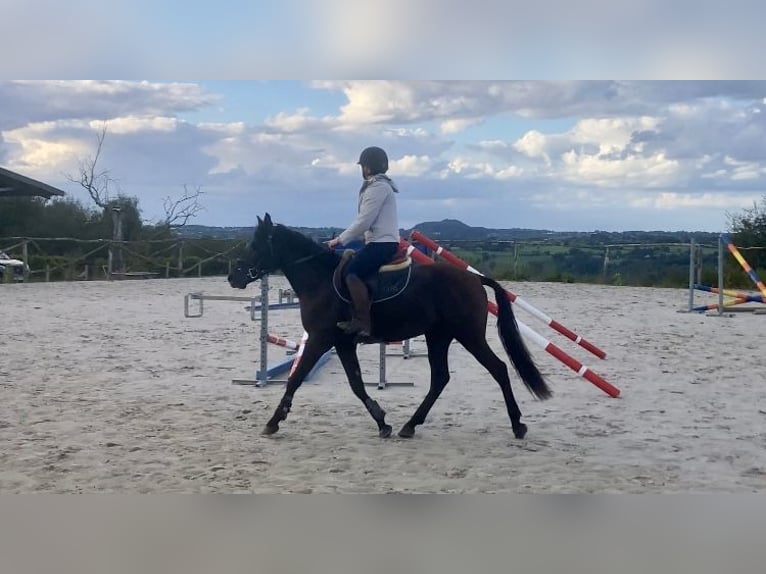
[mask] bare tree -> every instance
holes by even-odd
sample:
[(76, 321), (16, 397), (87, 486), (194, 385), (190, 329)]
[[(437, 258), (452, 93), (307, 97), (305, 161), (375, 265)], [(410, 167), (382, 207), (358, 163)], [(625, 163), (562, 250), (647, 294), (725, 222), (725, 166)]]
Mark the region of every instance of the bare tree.
[[(112, 240), (116, 243), (110, 245), (109, 250), (110, 260), (109, 271), (110, 277), (113, 269), (124, 271), (124, 263), (121, 244), (123, 240), (123, 217), (122, 208), (114, 202), (113, 196), (120, 197), (119, 183), (110, 176), (109, 170), (99, 170), (98, 165), (107, 131), (107, 123), (103, 122), (101, 131), (97, 136), (97, 145), (95, 154), (80, 161), (78, 177), (67, 175), (68, 180), (79, 185), (87, 191), (92, 200), (102, 211), (106, 216), (111, 215), (112, 223)], [(116, 193), (110, 192), (116, 188)]]
[(93, 202), (102, 210), (107, 211), (109, 207), (110, 195), (110, 189), (116, 189), (116, 195), (119, 195), (119, 182), (111, 177), (109, 170), (99, 170), (98, 165), (107, 131), (107, 124), (105, 121), (101, 131), (97, 137), (97, 147), (94, 155), (80, 161), (78, 176), (66, 175), (67, 179), (72, 182), (78, 184), (87, 191)]
[[(114, 221), (114, 235), (116, 240), (122, 240), (119, 217), (119, 206), (114, 205), (114, 201), (121, 193), (118, 180), (112, 178), (108, 169), (99, 169), (98, 165), (101, 155), (107, 131), (107, 123), (104, 122), (101, 130), (97, 136), (97, 145), (95, 154), (80, 161), (78, 176), (66, 175), (68, 180), (79, 185), (87, 191), (94, 204), (107, 215), (111, 210)], [(203, 193), (200, 186), (192, 190), (185, 184), (183, 195), (179, 198), (167, 197), (163, 199), (164, 215), (158, 222), (156, 226), (170, 230), (182, 228), (203, 209), (199, 199)]]
[(190, 219), (196, 217), (196, 215), (204, 209), (199, 200), (203, 193), (200, 186), (190, 190), (188, 186), (184, 183), (184, 194), (179, 198), (172, 198), (168, 195), (163, 201), (165, 216), (157, 225), (170, 229), (178, 229), (184, 227)]

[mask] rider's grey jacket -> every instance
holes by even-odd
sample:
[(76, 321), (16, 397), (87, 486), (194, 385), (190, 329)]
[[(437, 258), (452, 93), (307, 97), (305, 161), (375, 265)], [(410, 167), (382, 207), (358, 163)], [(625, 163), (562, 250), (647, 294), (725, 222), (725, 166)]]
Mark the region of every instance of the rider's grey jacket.
[(399, 242), (399, 229), (396, 196), (398, 189), (393, 181), (386, 175), (380, 174), (371, 177), (364, 182), (359, 194), (358, 214), (355, 220), (339, 237), (342, 244), (364, 237), (365, 243), (382, 242)]

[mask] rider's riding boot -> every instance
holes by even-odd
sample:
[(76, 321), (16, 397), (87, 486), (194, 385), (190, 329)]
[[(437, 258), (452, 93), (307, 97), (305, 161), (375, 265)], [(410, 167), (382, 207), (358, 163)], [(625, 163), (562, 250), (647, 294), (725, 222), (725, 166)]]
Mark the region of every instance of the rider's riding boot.
[(352, 334), (357, 334), (361, 337), (371, 337), (370, 303), (368, 289), (364, 282), (356, 274), (349, 274), (346, 278), (346, 282), (352, 301), (352, 308), (353, 312), (351, 321), (338, 322), (337, 326), (347, 333)]

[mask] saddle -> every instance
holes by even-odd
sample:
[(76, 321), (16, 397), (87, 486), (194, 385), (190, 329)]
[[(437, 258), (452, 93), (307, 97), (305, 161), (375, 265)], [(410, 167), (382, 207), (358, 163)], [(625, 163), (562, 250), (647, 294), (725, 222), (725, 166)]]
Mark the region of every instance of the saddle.
[[(365, 280), (370, 296), (370, 303), (377, 303), (391, 299), (402, 293), (409, 283), (412, 269), (412, 261), (405, 248), (400, 247), (389, 262), (379, 268), (378, 273), (371, 276)], [(345, 282), (346, 268), (355, 254), (355, 250), (347, 249), (343, 254), (333, 276), (333, 285), (337, 295), (345, 302), (350, 303), (351, 301)]]

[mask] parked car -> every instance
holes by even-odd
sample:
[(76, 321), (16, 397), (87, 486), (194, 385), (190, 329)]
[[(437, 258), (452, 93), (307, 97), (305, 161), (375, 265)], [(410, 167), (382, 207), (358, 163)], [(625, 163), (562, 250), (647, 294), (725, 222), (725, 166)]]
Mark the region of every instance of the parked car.
[(23, 281), (24, 279), (25, 272), (29, 272), (29, 267), (22, 261), (17, 259), (13, 259), (4, 252), (0, 250), (0, 282), (2, 282), (6, 272), (6, 268), (12, 268), (13, 279), (16, 281)]

